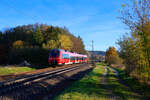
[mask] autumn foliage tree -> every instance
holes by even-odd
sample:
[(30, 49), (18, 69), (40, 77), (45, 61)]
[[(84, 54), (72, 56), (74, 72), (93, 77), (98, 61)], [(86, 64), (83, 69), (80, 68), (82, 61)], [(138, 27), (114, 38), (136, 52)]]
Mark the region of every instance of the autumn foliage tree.
[(23, 48), (24, 46), (24, 42), (22, 40), (18, 40), (16, 41), (12, 44), (13, 46), (13, 48)]
[[(27, 54), (35, 56), (31, 53), (29, 52), (37, 51), (48, 51), (49, 53), (49, 49), (53, 49), (56, 48), (68, 50), (74, 52), (85, 54), (86, 53), (83, 42), (81, 38), (82, 37), (77, 37), (75, 36), (65, 27), (52, 26), (52, 25), (41, 24), (35, 23), (37, 24), (33, 24), (18, 26), (13, 28), (7, 29), (3, 32), (0, 32), (0, 44), (4, 45), (9, 52), (7, 52), (7, 55), (10, 61), (6, 61), (13, 63), (14, 57), (20, 57), (24, 59), (24, 60), (29, 59), (31, 60)], [(34, 54), (36, 55), (42, 56), (42, 54), (38, 53), (40, 54)], [(25, 54), (23, 55), (19, 55), (19, 53)], [(18, 61), (14, 61), (15, 63), (21, 60), (16, 60)], [(47, 57), (45, 53), (43, 56)], [(39, 59), (36, 57), (34, 58), (33, 56), (34, 59)], [(28, 54), (25, 53), (28, 52)], [(48, 58), (43, 58), (46, 59)], [(47, 55), (49, 55), (48, 53)], [(32, 50), (33, 48), (33, 51)], [(36, 49), (38, 50), (35, 50)], [(45, 50), (42, 50), (43, 49)]]
[(150, 0), (131, 0), (131, 2), (126, 4), (123, 4), (121, 9), (120, 10), (121, 16), (120, 18), (123, 22), (125, 24), (129, 27), (130, 31), (129, 35), (123, 36), (118, 42), (120, 49), (119, 51), (121, 56), (124, 60), (124, 62), (126, 65), (126, 72), (130, 75), (140, 80), (140, 81), (149, 82), (150, 80), (150, 41)]
[(69, 50), (71, 50), (73, 45), (72, 46), (72, 42), (69, 36), (65, 35), (59, 35), (59, 42), (60, 48), (67, 50), (71, 51)]
[(121, 64), (122, 62), (122, 61), (117, 52), (115, 48), (116, 47), (109, 47), (109, 48), (106, 52), (106, 57), (105, 58), (106, 62), (110, 65), (111, 64)]

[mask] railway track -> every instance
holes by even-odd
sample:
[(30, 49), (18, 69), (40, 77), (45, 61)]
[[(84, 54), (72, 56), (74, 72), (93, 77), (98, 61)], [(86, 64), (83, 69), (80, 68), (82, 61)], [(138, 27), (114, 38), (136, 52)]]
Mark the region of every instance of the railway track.
[(29, 85), (36, 82), (46, 79), (53, 77), (54, 77), (60, 74), (69, 72), (80, 68), (82, 66), (81, 64), (79, 65), (70, 65), (69, 67), (65, 68), (58, 69), (53, 71), (42, 72), (37, 74), (30, 75), (22, 77), (18, 77), (14, 79), (6, 81), (0, 82), (0, 95), (6, 94), (8, 92), (14, 91), (14, 90), (19, 88), (23, 86)]

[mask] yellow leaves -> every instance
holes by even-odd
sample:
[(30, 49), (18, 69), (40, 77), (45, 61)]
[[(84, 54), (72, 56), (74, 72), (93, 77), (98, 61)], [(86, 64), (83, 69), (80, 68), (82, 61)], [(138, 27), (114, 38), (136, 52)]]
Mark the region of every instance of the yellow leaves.
[(69, 50), (71, 50), (73, 44), (69, 36), (65, 35), (59, 35), (59, 41), (62, 49)]
[(115, 48), (116, 47), (109, 47), (109, 48), (106, 52), (106, 59), (107, 63), (112, 64), (121, 64), (123, 62), (121, 58), (119, 56)]
[[(139, 75), (144, 73), (142, 71), (145, 69), (143, 68), (150, 67), (150, 27), (149, 12), (146, 11), (149, 11), (149, 6), (150, 2), (149, 2), (146, 0), (130, 0), (133, 2), (126, 4), (122, 4), (121, 19), (130, 29), (132, 33), (127, 36), (123, 40), (119, 41), (120, 49), (120, 53), (121, 55), (124, 59), (124, 63), (127, 64), (126, 69), (128, 73), (136, 72), (133, 74), (135, 75), (136, 73), (138, 77), (137, 78), (140, 76), (142, 78), (144, 78), (145, 77)], [(137, 74), (137, 72), (139, 73), (141, 74)], [(146, 71), (148, 71), (147, 69)], [(143, 80), (145, 79), (141, 79)]]
[(121, 8), (118, 9), (118, 12), (121, 13), (123, 8), (125, 8), (126, 5), (125, 4), (121, 4)]
[(124, 4), (123, 4), (121, 5), (123, 9), (126, 5)]
[(72, 48), (73, 43), (72, 42), (69, 36), (62, 34), (61, 33), (58, 37), (58, 38), (57, 42), (56, 40), (49, 40), (45, 45), (45, 43), (41, 46), (44, 48), (54, 49), (57, 48), (68, 50), (71, 50)]
[(145, 23), (145, 24), (143, 28), (143, 31), (147, 33), (149, 33), (150, 31), (150, 22), (149, 22)]
[(24, 42), (22, 40), (18, 40), (13, 43), (13, 48), (23, 48)]
[(44, 48), (53, 49), (58, 48), (58, 41), (52, 40), (48, 41), (48, 42), (46, 45), (45, 43), (41, 46)]
[(109, 48), (106, 53), (107, 56), (114, 56), (118, 55), (116, 50), (115, 47), (109, 47)]

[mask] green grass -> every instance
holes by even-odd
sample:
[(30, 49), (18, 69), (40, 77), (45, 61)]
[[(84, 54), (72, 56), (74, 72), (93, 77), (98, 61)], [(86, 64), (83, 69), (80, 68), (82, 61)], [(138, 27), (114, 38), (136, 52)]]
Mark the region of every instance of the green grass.
[(107, 66), (103, 63), (101, 64), (97, 64), (97, 67), (95, 69), (80, 80), (73, 83), (71, 87), (66, 89), (66, 90), (59, 95), (54, 98), (54, 100), (141, 100), (141, 97), (134, 92), (132, 91), (126, 86), (122, 84), (118, 81), (118, 77), (116, 77), (115, 73), (110, 67), (106, 67), (110, 70), (108, 70), (108, 75), (104, 78), (106, 82), (106, 84), (102, 84), (101, 80), (104, 72), (104, 66)]
[(34, 68), (26, 67), (0, 67), (0, 75), (4, 75), (13, 74), (15, 73), (16, 75), (16, 73), (25, 72), (36, 70)]
[(74, 83), (73, 84), (71, 87), (66, 89), (63, 93), (53, 99), (56, 100), (99, 100), (100, 96), (101, 98), (101, 100), (103, 100), (102, 97), (104, 93), (105, 95), (105, 92), (103, 88), (102, 89), (102, 85), (100, 85), (100, 75), (101, 77), (104, 72), (104, 67), (102, 65), (98, 64), (97, 65), (97, 66), (93, 71), (88, 74), (83, 78), (81, 80), (77, 81)]
[(121, 81), (122, 81), (133, 90), (139, 93), (145, 97), (149, 99), (150, 99), (150, 87), (146, 86), (144, 83), (140, 83), (137, 79), (135, 79), (132, 77), (126, 74), (123, 70), (116, 68), (116, 69), (119, 73), (119, 75), (121, 79)]
[(108, 82), (108, 87), (110, 90), (113, 96), (118, 96), (119, 98), (119, 100), (141, 100), (141, 96), (136, 93), (132, 91), (131, 90), (130, 88), (122, 84), (118, 81), (118, 77), (116, 77), (115, 73), (112, 69), (108, 67), (109, 71), (108, 72), (107, 78)]

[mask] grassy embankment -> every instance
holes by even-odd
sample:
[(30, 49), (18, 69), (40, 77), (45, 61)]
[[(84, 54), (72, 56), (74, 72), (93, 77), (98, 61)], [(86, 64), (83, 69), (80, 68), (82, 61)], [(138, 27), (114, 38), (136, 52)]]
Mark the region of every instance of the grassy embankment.
[(91, 100), (95, 98), (95, 100), (101, 96), (101, 94), (105, 92), (101, 87), (100, 84), (100, 75), (101, 77), (104, 72), (104, 67), (101, 66), (103, 65), (98, 64), (96, 68), (91, 72), (85, 76), (85, 77), (78, 81), (74, 82), (72, 86), (69, 88), (68, 88), (61, 94), (55, 98), (53, 99), (56, 100), (88, 100), (86, 99)]
[(34, 68), (26, 67), (15, 67), (11, 66), (13, 67), (0, 67), (0, 75), (6, 75), (11, 74), (15, 74), (23, 72), (26, 72), (36, 70)]
[[(119, 84), (118, 77), (115, 76), (115, 73), (111, 68), (107, 67), (109, 69), (108, 71), (108, 75), (105, 77), (103, 77), (104, 70), (104, 66), (106, 66), (107, 65), (97, 64), (97, 67), (91, 72), (81, 79), (81, 80), (74, 82), (70, 88), (68, 88), (58, 96), (53, 99), (56, 100), (141, 100), (141, 99), (137, 94), (133, 92), (127, 87), (120, 83)], [(103, 84), (102, 80), (106, 81)]]
[[(121, 83), (120, 82), (118, 79), (118, 78), (115, 73), (113, 69), (112, 71), (112, 68), (108, 67), (109, 71), (108, 69), (107, 81), (108, 83), (107, 87), (109, 90), (110, 92), (111, 90), (111, 96), (115, 96), (119, 99), (116, 100), (141, 100), (142, 98), (142, 96), (137, 94), (137, 93), (131, 90), (131, 88)], [(121, 74), (119, 73), (118, 73), (119, 75)]]
[(133, 90), (141, 94), (145, 97), (150, 99), (150, 87), (145, 84), (140, 82), (136, 79), (126, 74), (124, 70), (117, 68), (115, 68), (119, 73), (120, 78), (122, 82), (128, 86)]

